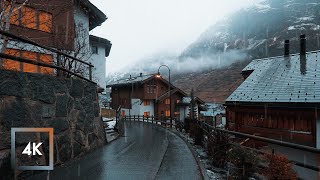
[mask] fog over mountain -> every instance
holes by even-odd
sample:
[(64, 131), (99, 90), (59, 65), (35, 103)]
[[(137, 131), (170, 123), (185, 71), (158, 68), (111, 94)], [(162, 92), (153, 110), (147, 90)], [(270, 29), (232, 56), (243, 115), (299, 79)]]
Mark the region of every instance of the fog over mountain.
[[(184, 51), (179, 54), (175, 54), (159, 53), (147, 58), (141, 59), (132, 69), (128, 67), (129, 74), (150, 73), (156, 73), (160, 64), (166, 64), (172, 68), (174, 84), (183, 89), (189, 92), (193, 87), (197, 95), (207, 101), (224, 102), (225, 98), (242, 82), (241, 69), (247, 65), (253, 59), (281, 55), (283, 54), (284, 39), (290, 39), (290, 53), (296, 53), (299, 49), (299, 34), (306, 34), (307, 38), (307, 50), (310, 51), (320, 49), (319, 37), (320, 33), (320, 2), (317, 0), (263, 0), (249, 8), (243, 9), (225, 18), (213, 25), (200, 35), (196, 41), (191, 43)], [(125, 73), (108, 77), (111, 79), (129, 76)]]

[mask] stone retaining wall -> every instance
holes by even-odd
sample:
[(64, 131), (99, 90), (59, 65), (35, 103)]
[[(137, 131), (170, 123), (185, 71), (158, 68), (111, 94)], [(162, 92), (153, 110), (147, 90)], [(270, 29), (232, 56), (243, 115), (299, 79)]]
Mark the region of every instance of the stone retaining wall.
[[(87, 81), (76, 79), (60, 78), (52, 76), (37, 74), (19, 72), (0, 70), (0, 175), (6, 175), (8, 177), (12, 175), (12, 170), (10, 173), (10, 132), (12, 127), (54, 127), (54, 164), (57, 165), (82, 156), (92, 150), (104, 145), (106, 141), (103, 124), (99, 115), (99, 107), (96, 89), (96, 85)], [(39, 136), (44, 145), (42, 151), (48, 154), (48, 136)], [(26, 143), (23, 139), (16, 143), (17, 148), (21, 148)], [(48, 157), (43, 156), (41, 160), (47, 161)]]

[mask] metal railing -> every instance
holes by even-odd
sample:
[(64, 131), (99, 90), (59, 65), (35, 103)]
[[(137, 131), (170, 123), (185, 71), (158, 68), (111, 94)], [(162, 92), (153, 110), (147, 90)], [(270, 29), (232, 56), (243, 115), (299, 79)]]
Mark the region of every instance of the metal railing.
[(170, 118), (162, 117), (151, 116), (147, 116), (141, 115), (143, 116), (138, 115), (134, 115), (132, 116), (123, 116), (122, 119), (128, 121), (135, 121), (146, 122), (154, 124), (163, 125), (172, 127), (173, 126), (175, 127), (177, 125), (175, 120), (170, 121)]
[[(306, 146), (302, 145), (278, 140), (249, 134), (233, 131), (228, 130), (219, 128), (215, 128), (215, 127), (210, 125), (203, 121), (198, 121), (194, 120), (199, 127), (204, 131), (206, 135), (208, 135), (213, 131), (217, 131), (238, 137), (247, 138), (255, 140), (272, 144), (278, 145), (295, 149), (302, 150), (308, 152), (319, 154), (320, 153), (320, 149), (314, 148), (315, 147)], [(169, 120), (165, 119), (166, 120), (160, 120), (162, 119), (157, 117), (151, 116), (141, 116), (137, 115), (139, 116), (123, 116), (122, 120), (131, 121), (135, 121), (146, 122), (159, 125), (164, 125), (169, 128), (172, 125), (173, 129), (174, 128), (178, 125), (178, 121), (173, 120), (171, 124)], [(316, 171), (320, 171), (320, 167), (310, 165), (296, 161), (292, 160), (289, 161), (292, 163), (298, 166)], [(261, 154), (264, 154), (265, 152), (255, 149), (249, 148)], [(248, 148), (250, 147), (245, 147)]]
[[(82, 79), (90, 82), (95, 83), (92, 79), (92, 69), (94, 66), (90, 63), (84, 61), (65, 53), (56, 49), (42, 45), (30, 40), (21, 37), (2, 30), (0, 30), (0, 34), (3, 36), (1, 37), (5, 36), (10, 40), (18, 41), (24, 43), (31, 45), (40, 49), (46, 50), (51, 53), (55, 53), (57, 56), (57, 60), (56, 65), (33, 60), (16, 56), (14, 56), (0, 52), (0, 60), (3, 59), (7, 59), (20, 62), (37, 65), (38, 66), (52, 68), (57, 70), (57, 76), (61, 76), (60, 70), (61, 71), (62, 71)], [(60, 57), (63, 56), (83, 64), (87, 66), (88, 68), (89, 78), (86, 78), (82, 75), (72, 71), (72, 69), (66, 69), (65, 67), (61, 66), (61, 62)]]

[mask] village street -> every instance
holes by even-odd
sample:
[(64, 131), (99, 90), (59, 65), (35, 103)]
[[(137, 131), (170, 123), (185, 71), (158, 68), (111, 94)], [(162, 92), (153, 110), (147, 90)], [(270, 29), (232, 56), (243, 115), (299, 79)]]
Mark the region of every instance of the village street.
[[(124, 124), (125, 128), (124, 138), (123, 136), (102, 148), (90, 153), (80, 160), (66, 164), (62, 167), (56, 167), (49, 175), (49, 180), (72, 179), (157, 179), (201, 179), (200, 171), (191, 151), (182, 139), (168, 130), (153, 124), (138, 122), (127, 122)], [(44, 179), (48, 176), (47, 172), (32, 177), (32, 179)]]

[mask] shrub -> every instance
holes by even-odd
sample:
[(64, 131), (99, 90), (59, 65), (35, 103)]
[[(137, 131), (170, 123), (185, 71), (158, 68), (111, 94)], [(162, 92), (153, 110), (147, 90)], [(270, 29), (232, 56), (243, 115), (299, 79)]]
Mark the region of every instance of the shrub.
[(218, 167), (223, 167), (226, 165), (227, 159), (227, 153), (231, 146), (229, 140), (229, 136), (226, 134), (219, 131), (214, 131), (208, 135), (207, 152), (213, 166)]
[(264, 156), (268, 163), (268, 167), (263, 169), (262, 172), (263, 175), (269, 179), (276, 180), (288, 179), (293, 180), (298, 179), (297, 173), (292, 169), (292, 165), (293, 166), (285, 156), (281, 155), (269, 154), (269, 153), (265, 155)]
[(258, 154), (247, 148), (245, 148), (239, 145), (234, 145), (230, 151), (228, 153), (228, 157), (229, 161), (232, 165), (230, 169), (230, 175), (232, 179), (248, 179), (253, 176), (254, 173), (257, 172), (260, 159), (258, 156)]
[(195, 145), (199, 145), (202, 146), (203, 144), (203, 131), (199, 126), (197, 123), (197, 120), (193, 120), (192, 122), (191, 120), (190, 127), (190, 135), (193, 139), (194, 138)]

